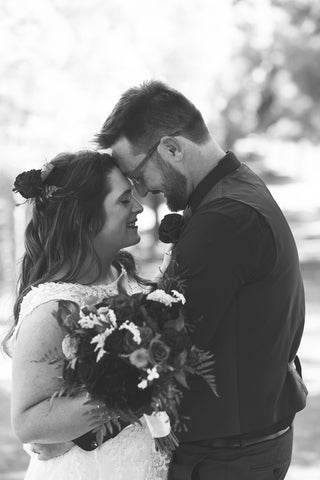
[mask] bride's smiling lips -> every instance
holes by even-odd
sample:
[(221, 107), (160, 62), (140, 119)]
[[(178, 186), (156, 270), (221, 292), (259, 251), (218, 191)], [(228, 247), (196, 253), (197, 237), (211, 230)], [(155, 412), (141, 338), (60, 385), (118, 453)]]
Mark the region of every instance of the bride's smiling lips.
[(129, 228), (133, 228), (137, 229), (138, 228), (136, 224), (137, 220), (137, 218), (135, 218), (135, 219), (127, 223), (127, 227)]

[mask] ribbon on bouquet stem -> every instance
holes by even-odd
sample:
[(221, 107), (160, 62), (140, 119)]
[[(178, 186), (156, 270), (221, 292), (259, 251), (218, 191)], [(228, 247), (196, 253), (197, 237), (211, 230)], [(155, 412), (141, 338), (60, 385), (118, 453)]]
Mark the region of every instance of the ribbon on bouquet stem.
[(157, 448), (163, 453), (169, 454), (176, 449), (179, 444), (178, 440), (174, 433), (171, 430), (170, 420), (168, 414), (163, 411), (159, 412), (155, 412), (151, 415), (144, 414), (144, 418), (149, 429), (151, 435), (154, 439)]

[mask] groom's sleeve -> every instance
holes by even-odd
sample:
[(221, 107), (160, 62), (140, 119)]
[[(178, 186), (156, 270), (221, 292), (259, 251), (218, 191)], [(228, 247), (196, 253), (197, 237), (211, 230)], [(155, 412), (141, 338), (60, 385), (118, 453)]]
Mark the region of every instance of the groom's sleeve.
[(201, 318), (195, 333), (194, 340), (199, 347), (206, 348), (211, 344), (214, 334), (220, 323), (234, 303), (235, 296), (241, 287), (251, 282), (257, 281), (271, 270), (275, 262), (276, 250), (274, 239), (270, 228), (263, 216), (252, 208), (242, 203), (227, 200), (222, 203), (217, 203), (215, 210), (206, 206), (195, 213), (190, 219), (176, 248), (177, 273), (187, 277), (186, 292), (188, 303), (187, 315), (190, 321), (196, 321)]

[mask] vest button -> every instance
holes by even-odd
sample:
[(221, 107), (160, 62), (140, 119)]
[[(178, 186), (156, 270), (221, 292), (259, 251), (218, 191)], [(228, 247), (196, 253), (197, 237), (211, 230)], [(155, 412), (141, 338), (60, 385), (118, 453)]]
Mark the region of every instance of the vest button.
[(98, 447), (98, 443), (96, 441), (92, 441), (90, 444), (91, 447), (93, 448), (97, 448)]

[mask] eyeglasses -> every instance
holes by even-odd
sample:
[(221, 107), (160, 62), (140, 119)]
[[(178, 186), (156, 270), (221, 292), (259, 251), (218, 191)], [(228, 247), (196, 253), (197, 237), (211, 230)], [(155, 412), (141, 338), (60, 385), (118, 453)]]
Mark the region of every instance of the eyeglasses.
[[(160, 139), (153, 145), (144, 158), (134, 170), (128, 175), (129, 177), (134, 183), (139, 184), (142, 182), (141, 174), (142, 170), (155, 151), (156, 151), (161, 141), (161, 139)], [(177, 131), (167, 135), (168, 136), (176, 136), (181, 134), (183, 130), (178, 130), (180, 131)]]

